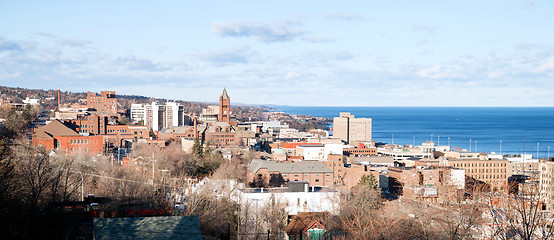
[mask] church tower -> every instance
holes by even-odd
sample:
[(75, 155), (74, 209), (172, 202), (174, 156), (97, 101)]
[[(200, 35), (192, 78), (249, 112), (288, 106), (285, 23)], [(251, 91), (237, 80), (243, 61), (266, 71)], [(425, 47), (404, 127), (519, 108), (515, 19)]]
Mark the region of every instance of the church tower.
[(224, 88), (223, 92), (219, 99), (219, 108), (218, 121), (226, 122), (230, 122), (230, 99), (225, 88)]

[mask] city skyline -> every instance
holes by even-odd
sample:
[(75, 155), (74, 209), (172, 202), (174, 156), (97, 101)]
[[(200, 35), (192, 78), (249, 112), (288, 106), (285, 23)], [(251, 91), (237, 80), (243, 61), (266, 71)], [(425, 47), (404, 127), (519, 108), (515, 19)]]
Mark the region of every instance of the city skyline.
[(121, 94), (209, 102), (226, 87), (236, 103), (257, 104), (332, 106), (553, 106), (554, 46), (552, 42), (554, 35), (549, 26), (553, 19), (554, 2), (505, 2), (501, 1), (448, 3), (438, 1), (385, 3), (354, 1), (347, 4), (327, 2), (238, 2), (196, 3), (171, 1), (162, 3), (108, 2), (83, 3), (37, 2), (32, 5), (15, 1), (4, 1), (0, 6), (0, 22), (5, 23), (0, 30), (0, 85), (29, 88), (56, 89), (79, 92), (113, 90)]

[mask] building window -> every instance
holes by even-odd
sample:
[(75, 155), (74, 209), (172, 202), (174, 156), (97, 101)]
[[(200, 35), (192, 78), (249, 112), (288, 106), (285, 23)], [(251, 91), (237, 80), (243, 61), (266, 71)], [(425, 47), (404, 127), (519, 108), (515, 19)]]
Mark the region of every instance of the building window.
[(315, 179), (315, 182), (319, 182), (319, 179)]

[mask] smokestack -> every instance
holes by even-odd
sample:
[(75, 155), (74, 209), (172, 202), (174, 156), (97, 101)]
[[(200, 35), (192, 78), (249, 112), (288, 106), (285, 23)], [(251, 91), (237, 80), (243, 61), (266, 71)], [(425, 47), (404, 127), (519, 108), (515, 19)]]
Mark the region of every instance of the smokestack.
[(58, 109), (60, 109), (61, 105), (61, 91), (59, 90), (57, 91), (58, 97)]
[(193, 120), (194, 128), (194, 137), (197, 138), (198, 138), (197, 123), (197, 119), (195, 116)]

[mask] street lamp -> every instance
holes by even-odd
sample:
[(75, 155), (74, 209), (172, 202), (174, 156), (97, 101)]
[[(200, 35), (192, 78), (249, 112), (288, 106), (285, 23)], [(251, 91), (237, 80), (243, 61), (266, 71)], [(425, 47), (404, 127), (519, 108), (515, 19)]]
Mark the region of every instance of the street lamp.
[(81, 201), (84, 201), (84, 178), (82, 172), (80, 170), (73, 168), (70, 169), (77, 171), (80, 174), (81, 178)]

